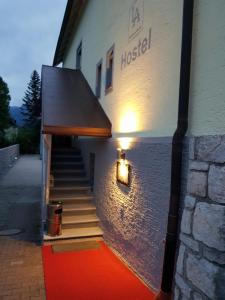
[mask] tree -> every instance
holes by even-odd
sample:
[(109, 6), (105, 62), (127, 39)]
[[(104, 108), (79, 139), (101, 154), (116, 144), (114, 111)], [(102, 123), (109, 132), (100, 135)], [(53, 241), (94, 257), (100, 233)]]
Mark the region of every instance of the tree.
[(9, 110), (9, 105), (11, 98), (9, 92), (9, 90), (7, 85), (3, 80), (1, 76), (0, 78), (0, 132), (2, 136), (3, 134), (5, 129), (9, 127), (11, 123), (10, 111)]
[(40, 127), (41, 109), (41, 100), (40, 93), (41, 83), (40, 78), (38, 73), (35, 69), (31, 74), (31, 78), (24, 96), (23, 100), (23, 104), (21, 110), (22, 113), (24, 117), (25, 125), (26, 125), (39, 128)]

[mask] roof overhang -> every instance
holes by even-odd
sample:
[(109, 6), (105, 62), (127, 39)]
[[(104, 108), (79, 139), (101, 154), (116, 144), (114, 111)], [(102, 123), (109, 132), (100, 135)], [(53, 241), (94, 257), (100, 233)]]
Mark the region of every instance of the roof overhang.
[(58, 40), (56, 48), (53, 62), (53, 66), (55, 66), (59, 64), (63, 61), (64, 54), (71, 39), (72, 33), (74, 32), (76, 25), (83, 10), (85, 4), (86, 4), (87, 0), (68, 0), (63, 20)]
[(42, 131), (42, 132), (47, 134), (62, 135), (90, 136), (101, 137), (111, 137), (111, 123), (100, 104), (98, 100), (93, 93), (85, 78), (80, 70), (74, 70), (70, 69), (46, 66), (42, 66)]

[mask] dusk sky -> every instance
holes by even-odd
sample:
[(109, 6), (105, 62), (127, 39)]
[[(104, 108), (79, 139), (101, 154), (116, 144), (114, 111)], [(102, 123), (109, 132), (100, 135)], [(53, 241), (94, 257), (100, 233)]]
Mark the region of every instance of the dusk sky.
[(53, 58), (58, 37), (62, 22), (67, 0), (0, 0), (0, 18), (1, 22), (0, 29), (0, 75), (8, 85), (10, 91), (11, 99), (10, 106), (20, 106), (32, 72), (35, 68), (40, 75), (42, 64), (52, 65)]

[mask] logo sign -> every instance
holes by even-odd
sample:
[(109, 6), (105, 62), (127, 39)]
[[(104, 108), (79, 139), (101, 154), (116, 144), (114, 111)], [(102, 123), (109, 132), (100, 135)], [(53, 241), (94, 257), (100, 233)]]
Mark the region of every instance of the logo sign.
[(135, 0), (130, 8), (129, 13), (129, 40), (133, 39), (142, 29), (143, 28), (144, 10), (144, 0)]

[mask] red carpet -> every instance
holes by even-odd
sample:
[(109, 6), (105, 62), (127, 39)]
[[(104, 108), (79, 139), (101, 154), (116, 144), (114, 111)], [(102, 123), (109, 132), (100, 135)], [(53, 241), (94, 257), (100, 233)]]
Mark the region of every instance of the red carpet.
[(44, 269), (45, 281), (47, 300), (132, 300), (153, 300), (153, 294), (112, 252), (102, 241), (99, 249), (76, 251), (73, 252), (53, 253), (51, 246), (44, 246), (42, 250)]

